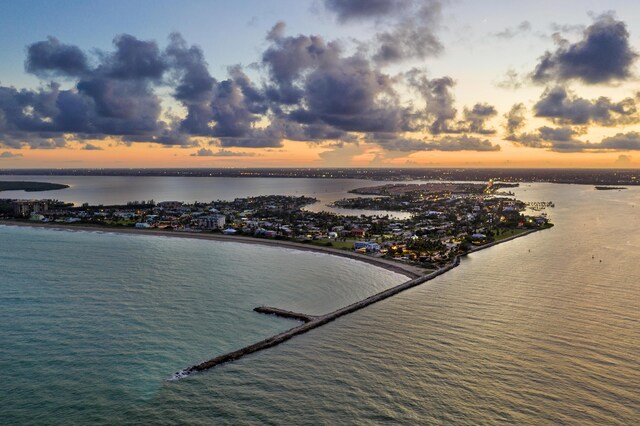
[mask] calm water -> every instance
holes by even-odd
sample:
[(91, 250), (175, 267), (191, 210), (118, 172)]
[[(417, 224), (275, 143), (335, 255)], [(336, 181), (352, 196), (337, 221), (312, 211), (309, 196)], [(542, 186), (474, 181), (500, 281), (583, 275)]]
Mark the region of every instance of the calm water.
[(323, 312), (384, 287), (402, 281), (402, 277), (364, 265), (327, 256), (238, 245), (174, 239), (0, 228), (0, 326), (1, 422), (81, 423), (228, 424), (248, 423), (323, 424), (368, 423), (475, 424), (639, 424), (640, 413), (640, 187), (622, 191), (597, 191), (585, 186), (534, 184), (516, 189), (521, 200), (554, 200), (550, 214), (557, 227), (465, 257), (460, 267), (424, 285), (343, 318), (279, 346), (209, 372), (172, 382), (162, 380), (171, 372), (192, 362), (239, 346), (290, 326), (291, 322), (252, 313), (250, 308), (262, 303), (313, 313)]
[[(150, 200), (161, 201), (176, 200), (191, 203), (195, 201), (208, 202), (215, 200), (230, 200), (243, 197), (269, 195), (311, 196), (318, 199), (317, 203), (307, 206), (307, 210), (318, 212), (327, 211), (351, 215), (387, 215), (398, 218), (406, 218), (411, 216), (407, 213), (333, 208), (327, 205), (342, 198), (358, 197), (347, 192), (353, 189), (388, 184), (388, 181), (380, 181), (348, 179), (246, 178), (207, 177), (136, 177), (114, 176), (16, 176), (0, 176), (0, 180), (11, 181), (29, 181), (52, 182), (69, 185), (66, 189), (42, 192), (29, 193), (22, 191), (0, 191), (0, 198), (49, 198), (81, 205), (82, 203), (112, 205), (137, 200)], [(422, 181), (408, 181), (418, 183)]]

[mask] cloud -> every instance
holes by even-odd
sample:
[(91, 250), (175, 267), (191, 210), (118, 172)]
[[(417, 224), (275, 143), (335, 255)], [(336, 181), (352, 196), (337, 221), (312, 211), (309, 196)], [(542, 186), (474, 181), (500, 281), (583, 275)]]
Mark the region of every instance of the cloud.
[(601, 97), (592, 101), (579, 97), (562, 87), (557, 87), (545, 90), (539, 101), (533, 106), (535, 116), (549, 119), (558, 124), (584, 125), (593, 124), (604, 126), (613, 126), (637, 123), (640, 119), (636, 105), (638, 98), (626, 98), (619, 102), (613, 102), (610, 98)]
[(525, 20), (521, 22), (518, 26), (514, 27), (509, 27), (499, 32), (491, 33), (491, 35), (497, 38), (508, 40), (512, 39), (519, 35), (525, 34), (530, 32), (532, 28), (530, 22)]
[(407, 138), (396, 138), (390, 134), (377, 134), (369, 142), (374, 142), (386, 150), (395, 151), (411, 152), (424, 151), (477, 151), (481, 152), (494, 151), (500, 151), (501, 147), (497, 144), (493, 144), (488, 140), (466, 135), (444, 136), (438, 139), (426, 140), (422, 140)]
[(230, 151), (232, 150), (221, 149), (215, 152), (209, 149), (202, 148), (195, 153), (190, 156), (197, 156), (220, 157), (252, 157), (257, 155), (254, 153), (240, 152)]
[(346, 22), (351, 20), (355, 20), (384, 17), (393, 14), (397, 13), (410, 6), (412, 2), (411, 0), (325, 0), (324, 3), (327, 9), (335, 13), (340, 22)]
[[(392, 77), (375, 68), (369, 60), (360, 54), (345, 57), (337, 44), (325, 42), (321, 37), (307, 36), (285, 37), (282, 26), (278, 25), (270, 34), (272, 42), (263, 55), (263, 62), (273, 82), (265, 89), (276, 119), (297, 123), (298, 127), (288, 126), (286, 130), (299, 134), (322, 130), (333, 133), (345, 132), (403, 131), (410, 129), (412, 117), (410, 109), (400, 105)], [(295, 139), (299, 136), (290, 135)]]
[[(52, 37), (28, 46), (26, 68), (38, 77), (55, 80), (36, 89), (22, 89), (0, 86), (0, 146), (14, 148), (52, 149), (67, 146), (67, 141), (99, 140), (109, 137), (119, 144), (155, 143), (167, 146), (195, 147), (202, 136), (215, 140), (218, 147), (267, 148), (282, 147), (285, 140), (321, 143), (328, 140), (351, 144), (374, 133), (393, 134), (396, 141), (407, 133), (428, 131), (432, 134), (452, 134), (471, 138), (463, 143), (453, 140), (443, 146), (440, 139), (423, 144), (421, 149), (456, 149), (471, 145), (479, 149), (495, 149), (491, 144), (470, 145), (474, 138), (466, 134), (491, 134), (495, 132), (488, 124), (498, 113), (492, 105), (482, 102), (457, 110), (452, 92), (455, 81), (449, 76), (430, 79), (416, 72), (410, 86), (419, 90), (425, 101), (424, 109), (401, 98), (408, 79), (384, 71), (384, 62), (375, 56), (379, 47), (388, 42), (410, 50), (399, 56), (429, 55), (419, 37), (428, 36), (438, 24), (441, 6), (440, 1), (391, 0), (363, 3), (368, 9), (358, 9), (356, 2), (326, 2), (341, 22), (356, 19), (380, 20), (382, 27), (369, 48), (346, 52), (339, 43), (314, 35), (287, 36), (284, 23), (277, 23), (266, 36), (267, 44), (257, 69), (262, 75), (252, 80), (240, 65), (228, 67), (226, 76), (217, 80), (212, 76), (201, 48), (187, 43), (179, 33), (170, 34), (166, 47), (161, 47), (153, 40), (141, 40), (127, 33), (115, 36), (111, 51), (83, 51), (76, 46), (63, 43)], [(186, 114), (177, 117), (161, 106), (166, 102), (176, 101)], [(97, 149), (96, 145), (87, 144), (81, 149)], [(426, 33), (412, 34), (430, 25)], [(55, 78), (66, 79), (64, 88)]]
[(599, 17), (584, 31), (582, 40), (572, 44), (565, 40), (559, 39), (559, 45), (554, 52), (547, 51), (540, 59), (531, 77), (534, 82), (543, 83), (552, 81), (561, 82), (569, 80), (578, 80), (588, 84), (608, 83), (614, 81), (626, 80), (632, 76), (632, 67), (638, 56), (629, 43), (629, 34), (625, 23), (617, 20), (612, 15), (604, 15)]
[(521, 88), (523, 85), (523, 79), (518, 73), (518, 72), (512, 69), (508, 69), (505, 74), (501, 80), (495, 83), (497, 87), (504, 89), (516, 90)]
[(87, 150), (91, 151), (96, 150), (103, 150), (103, 148), (93, 144), (87, 143), (81, 148), (83, 150)]
[(89, 70), (87, 56), (77, 46), (67, 45), (62, 43), (54, 37), (48, 37), (47, 40), (34, 43), (27, 47), (27, 58), (25, 62), (25, 68), (27, 72), (46, 77), (58, 75), (69, 76), (78, 76), (83, 74)]
[(422, 59), (440, 54), (444, 48), (436, 33), (439, 28), (442, 17), (442, 2), (438, 0), (324, 0), (325, 7), (336, 14), (338, 21), (343, 23), (351, 21), (372, 19), (375, 23), (377, 31), (368, 45), (373, 50), (372, 57), (375, 62), (383, 65), (410, 59)]
[(491, 134), (495, 133), (495, 130), (486, 128), (486, 122), (498, 114), (494, 106), (490, 105), (487, 103), (477, 103), (470, 109), (465, 108), (463, 113), (464, 117), (464, 121), (460, 126), (463, 131), (472, 133), (485, 134)]
[(7, 151), (3, 151), (5, 152), (0, 153), (0, 157), (1, 159), (10, 158), (19, 158), (23, 157), (23, 154), (18, 153), (14, 153)]
[(631, 166), (632, 162), (632, 157), (628, 155), (622, 155), (622, 154), (618, 156), (618, 158), (614, 161), (614, 165), (618, 167), (627, 167)]
[(604, 138), (598, 143), (585, 142), (574, 138), (580, 133), (574, 129), (568, 127), (552, 128), (544, 126), (538, 129), (533, 133), (525, 133), (518, 135), (513, 135), (507, 138), (518, 146), (534, 148), (540, 148), (555, 152), (596, 152), (619, 151), (633, 151), (640, 150), (640, 133), (636, 132), (623, 133), (619, 133), (613, 136)]
[(640, 133), (636, 132), (630, 132), (628, 133), (619, 133), (611, 137), (604, 138), (601, 142), (599, 146), (603, 149), (620, 150), (640, 150)]
[(522, 130), (526, 123), (526, 107), (521, 103), (513, 105), (509, 112), (503, 116), (506, 118), (505, 129), (508, 136), (513, 135)]
[(414, 69), (405, 74), (409, 86), (420, 93), (426, 104), (423, 118), (427, 123), (427, 128), (430, 133), (436, 135), (450, 133), (463, 133), (494, 134), (495, 130), (486, 127), (486, 122), (497, 115), (497, 109), (487, 103), (477, 103), (472, 107), (463, 109), (463, 117), (459, 119), (452, 90), (456, 83), (452, 78), (447, 76), (438, 78), (430, 79), (420, 70)]

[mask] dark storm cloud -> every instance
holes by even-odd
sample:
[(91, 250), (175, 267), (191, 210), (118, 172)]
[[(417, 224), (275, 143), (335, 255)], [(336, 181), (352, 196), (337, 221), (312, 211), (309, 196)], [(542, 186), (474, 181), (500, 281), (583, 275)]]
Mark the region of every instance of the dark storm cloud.
[(629, 44), (629, 34), (625, 23), (617, 20), (610, 15), (605, 15), (596, 19), (596, 21), (584, 31), (582, 40), (572, 44), (562, 40), (554, 53), (547, 51), (541, 58), (531, 78), (536, 82), (563, 81), (575, 79), (588, 84), (595, 84), (628, 79), (632, 74), (632, 66), (638, 56)]
[(609, 97), (602, 97), (592, 100), (581, 98), (569, 92), (564, 87), (555, 87), (544, 92), (540, 99), (534, 106), (534, 112), (537, 117), (547, 118), (559, 124), (583, 125), (594, 124), (604, 126), (612, 126), (635, 123), (639, 121), (637, 105), (638, 98), (626, 98), (618, 102), (613, 102)]
[(25, 69), (29, 72), (37, 75), (46, 76), (51, 75), (74, 76), (78, 76), (88, 71), (88, 61), (86, 55), (77, 46), (67, 45), (62, 43), (54, 37), (48, 37), (47, 40), (34, 43), (27, 47), (27, 58), (25, 62)]

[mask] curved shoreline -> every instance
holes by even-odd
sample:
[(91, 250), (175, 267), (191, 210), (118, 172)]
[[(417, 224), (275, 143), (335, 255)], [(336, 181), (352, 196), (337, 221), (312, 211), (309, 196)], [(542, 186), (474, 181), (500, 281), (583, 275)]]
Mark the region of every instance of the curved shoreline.
[(431, 280), (459, 266), (462, 257), (472, 253), (534, 233), (541, 229), (532, 229), (482, 246), (474, 247), (465, 253), (456, 256), (453, 262), (425, 275), (426, 270), (411, 265), (395, 264), (392, 260), (374, 258), (361, 254), (317, 246), (308, 246), (304, 244), (279, 240), (263, 240), (251, 237), (230, 236), (169, 231), (155, 231), (131, 229), (112, 229), (99, 226), (52, 225), (44, 223), (27, 223), (8, 221), (0, 221), (0, 225), (16, 226), (90, 232), (98, 231), (134, 235), (149, 235), (208, 240), (258, 244), (331, 254), (362, 261), (408, 276), (410, 280), (324, 315), (310, 315), (269, 307), (258, 307), (253, 310), (262, 314), (276, 315), (303, 322), (303, 324), (237, 350), (216, 357), (176, 372), (169, 380), (184, 378), (193, 373), (206, 371), (222, 364), (240, 359), (245, 356), (274, 346), (349, 314)]
[(55, 230), (65, 230), (91, 232), (100, 232), (133, 235), (160, 236), (176, 238), (181, 238), (262, 245), (278, 248), (288, 248), (303, 251), (322, 253), (360, 261), (412, 278), (416, 278), (434, 270), (421, 268), (417, 266), (406, 264), (391, 260), (373, 257), (345, 250), (319, 246), (284, 240), (267, 239), (245, 236), (224, 235), (218, 234), (157, 230), (126, 228), (108, 228), (103, 226), (55, 224), (35, 222), (0, 221), (0, 225), (50, 229)]

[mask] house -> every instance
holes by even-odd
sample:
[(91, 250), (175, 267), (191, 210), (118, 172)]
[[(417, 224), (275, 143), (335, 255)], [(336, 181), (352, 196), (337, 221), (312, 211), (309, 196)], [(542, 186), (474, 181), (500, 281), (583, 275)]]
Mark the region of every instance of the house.
[(351, 236), (356, 237), (364, 237), (365, 235), (365, 230), (360, 228), (352, 228), (351, 231)]

